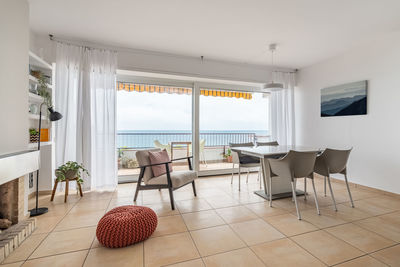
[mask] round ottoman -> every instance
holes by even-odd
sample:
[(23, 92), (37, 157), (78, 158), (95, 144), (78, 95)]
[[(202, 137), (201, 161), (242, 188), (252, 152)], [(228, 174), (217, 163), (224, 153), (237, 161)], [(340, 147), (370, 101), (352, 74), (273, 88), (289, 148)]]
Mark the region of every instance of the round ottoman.
[(154, 211), (149, 208), (140, 206), (122, 206), (113, 209), (106, 213), (100, 220), (97, 226), (96, 235), (100, 243), (109, 248), (115, 248), (127, 246), (147, 239), (155, 230), (157, 226), (157, 217)]

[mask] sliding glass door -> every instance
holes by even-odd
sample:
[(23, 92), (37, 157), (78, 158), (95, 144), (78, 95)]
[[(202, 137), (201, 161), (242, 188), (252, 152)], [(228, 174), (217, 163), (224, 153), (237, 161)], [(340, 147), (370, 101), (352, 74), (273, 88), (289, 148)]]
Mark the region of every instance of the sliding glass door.
[(269, 95), (265, 94), (239, 90), (223, 90), (216, 88), (200, 88), (199, 107), (200, 124), (199, 133), (199, 170), (205, 173), (213, 174), (224, 173), (232, 170), (232, 161), (231, 152), (229, 146), (230, 143), (244, 143), (269, 140)]
[[(136, 180), (139, 173), (138, 164), (135, 154), (138, 150), (154, 148), (159, 148), (167, 150), (171, 158), (181, 158), (192, 154), (192, 88), (187, 86), (175, 86), (165, 83), (157, 83), (143, 82), (139, 81), (128, 82), (124, 81), (118, 82), (117, 105), (117, 138), (116, 136), (118, 159), (118, 174), (120, 182)], [(187, 161), (176, 161), (173, 165), (174, 170), (178, 170), (183, 168), (187, 168)]]

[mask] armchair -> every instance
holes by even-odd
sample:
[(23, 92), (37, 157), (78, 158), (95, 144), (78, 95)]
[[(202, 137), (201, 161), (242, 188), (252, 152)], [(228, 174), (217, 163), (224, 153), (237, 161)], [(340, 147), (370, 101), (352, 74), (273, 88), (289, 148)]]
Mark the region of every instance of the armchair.
[[(154, 164), (151, 164), (149, 156), (149, 151), (156, 152), (161, 150), (159, 149), (152, 149), (148, 150), (141, 150), (136, 152), (136, 157), (138, 161), (140, 169), (140, 172), (134, 199), (136, 202), (138, 194), (140, 190), (145, 190), (162, 189), (164, 188), (169, 190), (170, 199), (172, 211), (175, 209), (173, 191), (191, 183), (193, 188), (194, 196), (196, 196), (195, 180), (197, 177), (197, 172), (192, 170), (192, 166), (191, 161), (192, 156), (170, 160), (171, 161)], [(187, 158), (189, 170), (179, 171), (174, 171), (170, 172), (168, 165), (174, 161), (182, 160)], [(166, 169), (166, 173), (162, 175), (155, 177), (151, 167), (159, 165), (165, 165)]]

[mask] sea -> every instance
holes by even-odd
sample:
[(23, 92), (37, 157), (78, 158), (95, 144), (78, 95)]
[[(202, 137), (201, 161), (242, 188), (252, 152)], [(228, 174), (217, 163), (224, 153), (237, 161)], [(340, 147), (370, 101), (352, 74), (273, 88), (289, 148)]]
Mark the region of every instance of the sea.
[[(162, 144), (166, 144), (176, 141), (192, 141), (192, 135), (191, 131), (185, 130), (117, 130), (117, 148), (149, 148), (154, 147), (154, 141), (157, 140)], [(256, 140), (264, 140), (269, 134), (269, 130), (207, 130), (203, 131), (200, 131), (200, 140), (205, 140), (205, 146), (220, 146), (229, 145), (229, 143), (236, 143), (253, 142)]]

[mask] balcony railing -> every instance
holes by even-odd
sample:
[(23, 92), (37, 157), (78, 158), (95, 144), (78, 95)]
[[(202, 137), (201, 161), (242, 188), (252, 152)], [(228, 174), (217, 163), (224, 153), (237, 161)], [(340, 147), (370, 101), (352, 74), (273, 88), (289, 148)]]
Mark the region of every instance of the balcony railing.
[[(163, 132), (142, 132), (138, 133), (117, 133), (117, 148), (134, 149), (142, 149), (154, 147), (154, 141), (157, 140), (163, 144), (167, 144), (171, 142), (178, 141), (186, 141), (190, 142), (192, 139), (192, 133), (188, 132), (169, 132), (171, 133)], [(255, 142), (257, 137), (257, 139), (266, 137), (268, 136), (256, 136), (256, 133), (252, 132), (200, 132), (200, 140), (205, 140), (205, 147), (214, 147), (227, 146), (231, 143), (238, 143)]]

